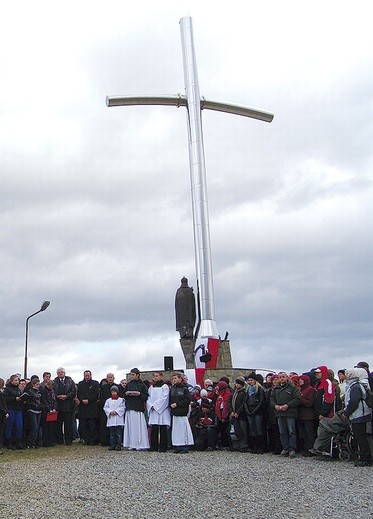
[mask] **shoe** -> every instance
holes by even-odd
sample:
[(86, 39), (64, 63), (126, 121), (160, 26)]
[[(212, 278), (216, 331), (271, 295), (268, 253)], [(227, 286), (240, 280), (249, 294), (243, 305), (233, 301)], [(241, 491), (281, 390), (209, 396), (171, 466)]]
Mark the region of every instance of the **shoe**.
[(118, 445), (118, 446), (115, 447), (116, 452), (117, 451), (121, 451), (122, 449), (122, 447)]
[(296, 456), (296, 452), (294, 450), (290, 450), (289, 453), (289, 458), (294, 459)]
[(308, 452), (313, 456), (317, 456), (322, 455), (322, 452), (316, 449), (312, 449), (314, 448), (308, 450)]
[(312, 452), (308, 451), (304, 451), (303, 453), (302, 451), (302, 456), (305, 457), (312, 457), (315, 455)]
[(110, 451), (113, 451), (117, 448), (115, 446), (111, 446), (107, 449)]
[(289, 456), (289, 452), (290, 451), (283, 449), (280, 454), (282, 455), (280, 456)]
[(322, 451), (321, 455), (325, 457), (330, 457), (331, 459), (332, 455), (331, 453), (326, 451)]
[(357, 460), (354, 462), (354, 466), (357, 467), (363, 467), (372, 466), (372, 461)]

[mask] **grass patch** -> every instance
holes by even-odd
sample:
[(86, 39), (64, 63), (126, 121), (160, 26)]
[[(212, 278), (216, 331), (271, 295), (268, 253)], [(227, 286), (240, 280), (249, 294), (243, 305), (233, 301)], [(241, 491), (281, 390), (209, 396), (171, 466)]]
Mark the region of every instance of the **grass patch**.
[(9, 463), (23, 461), (28, 461), (46, 459), (52, 459), (76, 457), (89, 451), (98, 449), (102, 450), (102, 447), (96, 447), (90, 446), (90, 447), (77, 443), (73, 443), (71, 446), (61, 445), (45, 448), (41, 447), (37, 449), (11, 450), (4, 448), (3, 452), (0, 456), (0, 464), (5, 462)]

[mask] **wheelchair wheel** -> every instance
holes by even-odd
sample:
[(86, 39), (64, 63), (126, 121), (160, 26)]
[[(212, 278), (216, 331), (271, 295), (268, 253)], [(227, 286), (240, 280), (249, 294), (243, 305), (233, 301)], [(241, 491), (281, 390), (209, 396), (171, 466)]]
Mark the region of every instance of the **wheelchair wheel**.
[(346, 440), (347, 448), (347, 449), (350, 455), (350, 459), (357, 459), (358, 453), (358, 448), (357, 443), (353, 436), (351, 432), (349, 432), (347, 436), (347, 442)]
[(349, 461), (351, 460), (351, 456), (349, 452), (346, 450), (341, 450), (339, 453), (339, 459), (342, 461)]

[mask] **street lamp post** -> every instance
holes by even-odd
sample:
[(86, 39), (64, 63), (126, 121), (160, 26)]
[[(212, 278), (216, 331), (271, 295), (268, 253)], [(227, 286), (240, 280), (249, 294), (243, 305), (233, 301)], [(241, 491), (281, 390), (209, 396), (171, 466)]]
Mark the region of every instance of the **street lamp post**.
[(41, 309), (27, 317), (26, 322), (25, 344), (24, 368), (24, 379), (28, 378), (27, 377), (27, 366), (28, 356), (27, 358), (28, 350), (28, 327), (29, 319), (37, 314), (46, 310), (50, 304), (50, 301), (44, 301), (41, 306)]

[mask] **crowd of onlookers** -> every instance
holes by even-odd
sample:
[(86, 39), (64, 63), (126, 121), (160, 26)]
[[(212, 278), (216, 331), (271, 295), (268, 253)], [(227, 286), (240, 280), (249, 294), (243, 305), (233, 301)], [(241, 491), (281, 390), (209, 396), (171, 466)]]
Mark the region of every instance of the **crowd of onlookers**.
[(35, 375), (26, 381), (18, 374), (11, 375), (7, 382), (0, 378), (0, 454), (3, 444), (8, 449), (31, 449), (59, 444), (71, 445), (74, 440), (89, 445), (103, 445), (112, 450), (133, 449), (165, 452), (170, 449), (178, 453), (185, 453), (192, 449), (213, 451), (219, 448), (259, 454), (269, 452), (293, 458), (298, 454), (333, 459), (332, 438), (339, 430), (348, 430), (353, 437), (356, 450), (355, 466), (372, 466), (372, 403), (373, 377), (366, 362), (360, 362), (353, 368), (339, 370), (336, 377), (333, 371), (325, 366), (320, 366), (302, 374), (281, 372), (268, 374), (265, 378), (253, 372), (246, 377), (239, 376), (234, 382), (223, 376), (219, 381), (204, 379), (203, 387), (190, 385), (184, 373), (154, 372), (152, 381), (142, 380), (138, 368), (131, 369), (129, 380), (125, 379), (116, 384), (114, 374), (110, 373), (100, 382), (93, 379), (90, 370), (85, 370), (83, 380), (76, 384), (66, 373), (64, 368), (58, 368), (56, 377), (52, 379), (51, 372), (44, 372), (41, 378)]

